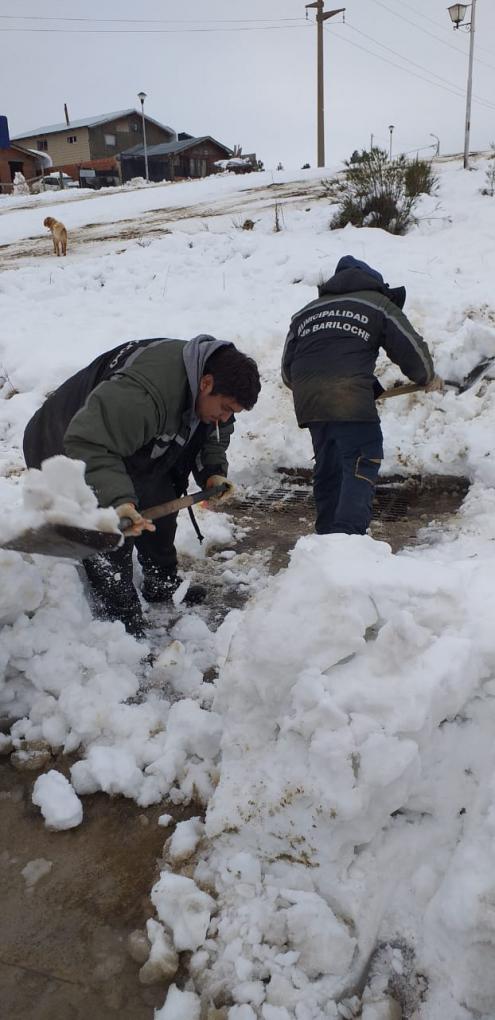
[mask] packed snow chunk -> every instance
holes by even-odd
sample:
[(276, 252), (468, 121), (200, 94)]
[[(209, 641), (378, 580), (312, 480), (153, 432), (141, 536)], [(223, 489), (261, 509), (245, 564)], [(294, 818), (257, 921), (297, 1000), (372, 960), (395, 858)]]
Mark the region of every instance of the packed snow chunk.
[(169, 851), (169, 857), (174, 864), (180, 864), (192, 856), (204, 832), (204, 824), (199, 817), (194, 817), (185, 821), (178, 823), (170, 842)]
[(151, 943), (145, 931), (139, 929), (135, 929), (128, 935), (127, 942), (127, 949), (132, 959), (136, 962), (142, 965), (148, 960), (151, 948)]
[(260, 1006), (264, 1001), (266, 993), (266, 988), (262, 981), (244, 981), (233, 987), (232, 993), (237, 1002), (241, 1003), (251, 1004), (255, 1006)]
[(169, 684), (175, 693), (190, 697), (197, 689), (203, 679), (202, 673), (194, 663), (191, 656), (187, 653), (185, 647), (181, 641), (175, 640), (160, 653), (154, 664), (150, 679), (150, 683), (161, 687), (165, 684)]
[(100, 790), (108, 794), (117, 794), (136, 799), (138, 798), (144, 781), (143, 773), (138, 767), (133, 753), (123, 747), (114, 747), (93, 745), (89, 750), (86, 759), (75, 763), (71, 769), (71, 778), (77, 792), (84, 794), (93, 793)]
[(167, 998), (163, 1007), (154, 1014), (155, 1020), (200, 1020), (200, 1000), (198, 996), (192, 992), (180, 991), (176, 985), (171, 985), (168, 991)]
[(320, 974), (340, 975), (346, 972), (353, 957), (356, 940), (350, 936), (343, 922), (339, 921), (327, 903), (318, 894), (303, 892), (287, 892), (287, 898), (295, 900), (294, 905), (287, 910), (287, 921), (290, 943), (300, 954), (298, 964), (311, 977), (316, 977)]
[(170, 937), (161, 924), (150, 918), (146, 923), (148, 940), (151, 944), (151, 949), (148, 958), (140, 970), (139, 979), (142, 984), (152, 984), (163, 979), (170, 980), (176, 974), (179, 962), (178, 955), (173, 945)]
[[(71, 525), (87, 529), (118, 533), (118, 517), (113, 508), (99, 509), (95, 493), (84, 481), (85, 467), (84, 462), (73, 460), (60, 454), (44, 461), (40, 470), (32, 468), (26, 472), (23, 487), (23, 499), (25, 514), (17, 514), (17, 532), (28, 526), (39, 526), (44, 523), (63, 524)], [(10, 521), (11, 530), (14, 522)]]
[(160, 919), (172, 932), (175, 947), (178, 952), (186, 950), (195, 950), (204, 943), (212, 911), (215, 905), (214, 900), (207, 894), (201, 891), (192, 879), (163, 871), (159, 881), (152, 887), (151, 898)]
[(384, 996), (379, 999), (367, 1003), (363, 1003), (362, 1020), (401, 1020), (402, 1014), (400, 1007), (397, 1002), (389, 997)]
[(173, 821), (173, 816), (169, 814), (164, 814), (158, 817), (158, 825), (162, 827), (168, 827)]
[(26, 891), (30, 893), (38, 881), (46, 875), (49, 874), (53, 866), (53, 862), (43, 858), (38, 858), (28, 862), (21, 872), (26, 883)]
[(262, 1014), (263, 1020), (290, 1020), (290, 1015), (285, 1007), (275, 1007), (265, 1003), (262, 1008)]
[[(156, 777), (163, 793), (168, 793), (174, 803), (182, 803), (193, 799), (206, 803), (212, 795), (217, 776), (216, 760), (220, 746), (221, 724), (219, 716), (212, 712), (201, 709), (197, 703), (189, 699), (184, 699), (171, 705), (167, 720), (166, 738), (162, 745), (162, 752), (145, 768), (146, 776)], [(177, 782), (177, 788), (171, 792), (173, 782)]]
[(64, 830), (76, 827), (83, 821), (83, 807), (73, 788), (66, 778), (59, 772), (51, 769), (49, 772), (38, 777), (34, 785), (32, 800), (35, 805), (39, 806), (48, 828), (59, 830)]
[(230, 1008), (228, 1014), (228, 1020), (256, 1020), (256, 1014), (252, 1007), (246, 1004), (241, 1005), (236, 1005)]
[[(32, 612), (40, 606), (43, 598), (43, 582), (38, 568), (34, 565), (21, 558), (14, 552), (0, 551), (0, 570), (2, 578), (2, 583), (0, 587), (0, 625), (13, 624), (22, 613)], [(2, 539), (6, 538), (2, 533)]]

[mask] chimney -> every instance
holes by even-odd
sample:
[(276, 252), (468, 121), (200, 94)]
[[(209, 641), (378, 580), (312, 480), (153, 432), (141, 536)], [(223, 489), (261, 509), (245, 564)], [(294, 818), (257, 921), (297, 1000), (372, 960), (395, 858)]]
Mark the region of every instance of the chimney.
[(64, 103), (64, 110), (66, 122), (67, 126), (70, 126), (70, 123), (68, 111), (67, 104)]

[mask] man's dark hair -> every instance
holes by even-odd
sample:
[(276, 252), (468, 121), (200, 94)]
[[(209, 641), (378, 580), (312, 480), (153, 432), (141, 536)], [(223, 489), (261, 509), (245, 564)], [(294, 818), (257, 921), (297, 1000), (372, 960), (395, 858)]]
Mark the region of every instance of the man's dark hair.
[(237, 349), (233, 344), (219, 348), (207, 359), (202, 374), (211, 374), (213, 378), (213, 385), (212, 394), (220, 394), (231, 397), (245, 409), (250, 410), (256, 403), (261, 387), (257, 365), (254, 360)]

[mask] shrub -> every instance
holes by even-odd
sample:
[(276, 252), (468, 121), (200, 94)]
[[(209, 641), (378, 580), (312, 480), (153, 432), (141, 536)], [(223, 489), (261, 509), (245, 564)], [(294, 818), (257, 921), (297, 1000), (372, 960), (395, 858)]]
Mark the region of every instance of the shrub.
[(390, 162), (385, 150), (375, 147), (370, 151), (355, 151), (346, 163), (345, 178), (341, 187), (340, 206), (330, 225), (333, 230), (347, 225), (377, 227), (394, 234), (404, 234), (411, 222), (413, 208), (420, 193), (433, 190), (437, 182), (427, 161), (407, 162), (403, 155)]
[(495, 191), (495, 143), (490, 143), (493, 154), (490, 158), (491, 162), (485, 173), (486, 187), (480, 190), (483, 195), (489, 195), (490, 197), (494, 197)]
[(438, 188), (438, 178), (433, 172), (432, 167), (430, 162), (426, 160), (417, 159), (407, 164), (405, 174), (405, 182), (406, 192), (408, 196), (416, 197), (422, 194), (431, 194)]

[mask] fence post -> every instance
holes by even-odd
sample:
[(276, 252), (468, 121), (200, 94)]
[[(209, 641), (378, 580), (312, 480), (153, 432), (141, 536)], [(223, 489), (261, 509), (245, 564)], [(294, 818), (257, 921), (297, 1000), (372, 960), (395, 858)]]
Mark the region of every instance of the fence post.
[(60, 186), (63, 191), (65, 188), (64, 180), (63, 175), (61, 171), (59, 171), (59, 176)]

